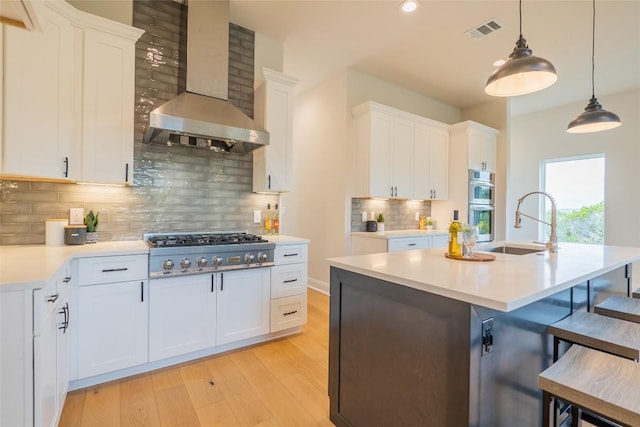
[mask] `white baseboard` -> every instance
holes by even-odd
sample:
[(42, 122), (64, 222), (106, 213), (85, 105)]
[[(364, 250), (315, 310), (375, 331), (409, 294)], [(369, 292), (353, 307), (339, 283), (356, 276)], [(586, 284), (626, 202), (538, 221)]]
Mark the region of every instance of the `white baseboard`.
[(330, 289), (329, 284), (316, 279), (310, 278), (308, 278), (308, 287), (324, 294), (329, 295), (330, 295)]

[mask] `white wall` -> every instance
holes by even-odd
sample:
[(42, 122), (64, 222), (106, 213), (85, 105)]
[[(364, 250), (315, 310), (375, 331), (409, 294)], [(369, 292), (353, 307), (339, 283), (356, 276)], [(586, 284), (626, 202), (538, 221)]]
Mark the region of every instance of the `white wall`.
[(353, 107), (367, 101), (372, 101), (448, 124), (456, 123), (461, 121), (461, 114), (460, 110), (447, 104), (401, 87), (355, 70), (348, 70), (348, 86), (347, 103), (349, 108)]
[(294, 173), (293, 188), (291, 192), (282, 194), (281, 198), (284, 211), (281, 233), (310, 239), (309, 252), (309, 277), (311, 285), (328, 291), (329, 275), (329, 268), (326, 258), (344, 255), (346, 242), (344, 230), (350, 219), (347, 213), (347, 199), (344, 185), (348, 185), (352, 159), (350, 147), (346, 142), (348, 110), (346, 104), (346, 73), (341, 73), (297, 97), (294, 121), (293, 169)]
[(133, 0), (67, 0), (67, 2), (80, 10), (125, 24), (132, 25), (133, 15)]
[[(640, 222), (637, 217), (640, 210), (640, 192), (637, 187), (640, 180), (640, 88), (629, 92), (599, 98), (605, 108), (619, 115), (623, 124), (617, 129), (589, 134), (566, 134), (567, 123), (584, 110), (587, 101), (540, 112), (512, 118), (511, 127), (509, 166), (508, 176), (510, 184), (507, 197), (507, 225), (514, 222), (517, 198), (539, 188), (541, 160), (601, 153), (605, 154), (605, 244), (636, 246), (640, 244)], [(537, 227), (534, 221), (523, 218), (522, 229), (507, 228), (507, 238), (517, 240), (537, 238)], [(538, 210), (534, 209), (529, 213), (536, 214)]]

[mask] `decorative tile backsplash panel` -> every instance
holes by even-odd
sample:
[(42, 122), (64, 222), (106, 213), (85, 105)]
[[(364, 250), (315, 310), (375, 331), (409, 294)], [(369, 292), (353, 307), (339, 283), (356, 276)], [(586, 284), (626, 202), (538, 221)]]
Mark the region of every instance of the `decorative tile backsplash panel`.
[(382, 213), (385, 221), (385, 231), (395, 230), (418, 229), (419, 225), (415, 218), (416, 211), (421, 216), (430, 216), (431, 210), (431, 201), (425, 201), (382, 200), (369, 199), (362, 199), (352, 198), (351, 232), (366, 231), (366, 223), (362, 221), (361, 212), (375, 213), (376, 219), (378, 214)]
[[(277, 204), (278, 196), (252, 193), (252, 155), (241, 156), (215, 153), (202, 149), (141, 143), (149, 111), (184, 90), (186, 6), (170, 0), (134, 0), (134, 25), (146, 31), (136, 45), (136, 97), (134, 178), (132, 187), (121, 187), (17, 181), (0, 181), (0, 245), (45, 243), (45, 220), (49, 218), (67, 218), (69, 207), (79, 207), (100, 212), (99, 240), (139, 240), (145, 232), (239, 230), (262, 233), (262, 224), (252, 224), (253, 210), (265, 211), (268, 203)], [(230, 24), (229, 101), (253, 117), (253, 80), (254, 32)]]

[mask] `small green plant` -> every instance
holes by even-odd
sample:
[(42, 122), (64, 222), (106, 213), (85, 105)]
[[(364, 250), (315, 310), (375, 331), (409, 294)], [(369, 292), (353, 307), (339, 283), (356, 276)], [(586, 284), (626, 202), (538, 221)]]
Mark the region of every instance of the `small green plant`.
[(384, 218), (382, 213), (380, 213), (377, 218), (377, 222), (384, 223)]
[(85, 224), (87, 228), (87, 232), (96, 232), (99, 221), (99, 212), (94, 215), (94, 214), (93, 210), (90, 210), (88, 214), (85, 216), (84, 220), (84, 224)]

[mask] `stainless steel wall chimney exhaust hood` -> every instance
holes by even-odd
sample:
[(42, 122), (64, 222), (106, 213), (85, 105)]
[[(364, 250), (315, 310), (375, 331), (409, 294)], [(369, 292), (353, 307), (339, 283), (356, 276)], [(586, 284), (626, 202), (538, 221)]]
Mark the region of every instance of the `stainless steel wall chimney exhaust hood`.
[(209, 148), (216, 151), (243, 154), (270, 143), (268, 132), (228, 101), (228, 85), (229, 5), (228, 1), (213, 1), (191, 0), (188, 4), (187, 47), (187, 91), (170, 100), (150, 112), (149, 123), (143, 139), (144, 143), (157, 142), (171, 145), (178, 144)]

